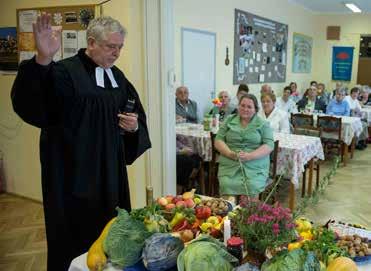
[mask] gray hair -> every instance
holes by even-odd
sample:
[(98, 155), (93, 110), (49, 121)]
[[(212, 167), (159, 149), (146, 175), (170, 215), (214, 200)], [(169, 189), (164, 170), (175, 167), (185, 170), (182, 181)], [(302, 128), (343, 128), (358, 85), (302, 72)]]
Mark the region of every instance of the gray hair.
[(120, 22), (113, 18), (108, 16), (103, 16), (94, 19), (90, 21), (89, 25), (88, 25), (86, 37), (87, 40), (91, 37), (97, 40), (98, 41), (102, 41), (106, 39), (107, 35), (107, 34), (112, 33), (118, 32), (119, 33), (124, 37), (126, 36), (127, 32), (127, 30), (122, 26)]
[(223, 93), (226, 93), (229, 99), (230, 97), (230, 96), (228, 92), (229, 91), (223, 90), (221, 90), (218, 94), (219, 99), (221, 95), (222, 96)]
[(341, 87), (340, 89), (336, 90), (336, 93), (338, 93), (345, 96), (347, 95), (347, 88), (345, 87)]

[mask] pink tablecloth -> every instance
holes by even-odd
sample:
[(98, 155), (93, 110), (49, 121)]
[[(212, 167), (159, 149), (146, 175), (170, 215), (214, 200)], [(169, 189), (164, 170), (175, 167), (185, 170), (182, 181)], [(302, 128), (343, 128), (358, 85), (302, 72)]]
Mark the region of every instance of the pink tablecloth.
[(299, 179), (301, 175), (304, 170), (304, 166), (313, 158), (318, 158), (324, 161), (324, 154), (320, 138), (301, 135), (288, 134), (280, 133), (274, 133), (274, 140), (279, 140), (279, 146), (277, 166), (277, 173), (282, 174), (291, 179), (296, 188), (300, 187), (299, 186)]

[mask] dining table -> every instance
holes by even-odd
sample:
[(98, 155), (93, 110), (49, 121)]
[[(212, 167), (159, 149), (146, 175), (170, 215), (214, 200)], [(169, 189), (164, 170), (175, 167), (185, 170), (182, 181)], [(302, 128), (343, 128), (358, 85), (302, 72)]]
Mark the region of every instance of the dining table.
[(278, 140), (279, 144), (277, 163), (277, 174), (289, 179), (290, 179), (289, 198), (289, 207), (292, 211), (295, 206), (295, 200), (296, 194), (295, 192), (299, 187), (300, 178), (305, 170), (307, 165), (309, 172), (307, 194), (311, 195), (313, 187), (313, 168), (315, 160), (316, 159), (324, 160), (324, 153), (321, 141), (319, 137), (273, 132), (274, 140)]

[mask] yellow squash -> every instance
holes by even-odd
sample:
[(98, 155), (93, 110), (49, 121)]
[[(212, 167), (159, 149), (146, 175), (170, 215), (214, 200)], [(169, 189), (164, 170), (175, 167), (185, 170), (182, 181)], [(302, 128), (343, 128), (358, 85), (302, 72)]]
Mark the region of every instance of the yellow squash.
[(354, 261), (349, 258), (345, 257), (339, 257), (330, 262), (330, 263), (327, 268), (327, 271), (356, 271), (358, 270), (357, 266)]
[(115, 221), (116, 217), (114, 217), (107, 223), (99, 237), (91, 246), (88, 251), (87, 260), (87, 265), (90, 271), (102, 271), (107, 261), (107, 258), (104, 252), (103, 247), (103, 243), (113, 222)]

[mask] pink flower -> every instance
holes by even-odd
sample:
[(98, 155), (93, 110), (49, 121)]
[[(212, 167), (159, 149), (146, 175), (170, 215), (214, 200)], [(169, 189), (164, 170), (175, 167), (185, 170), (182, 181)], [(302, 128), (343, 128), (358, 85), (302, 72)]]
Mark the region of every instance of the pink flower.
[(291, 229), (295, 228), (295, 224), (293, 223), (289, 223), (287, 224), (286, 225), (286, 229)]
[(275, 222), (272, 226), (273, 232), (276, 236), (280, 233), (279, 225), (276, 223)]

